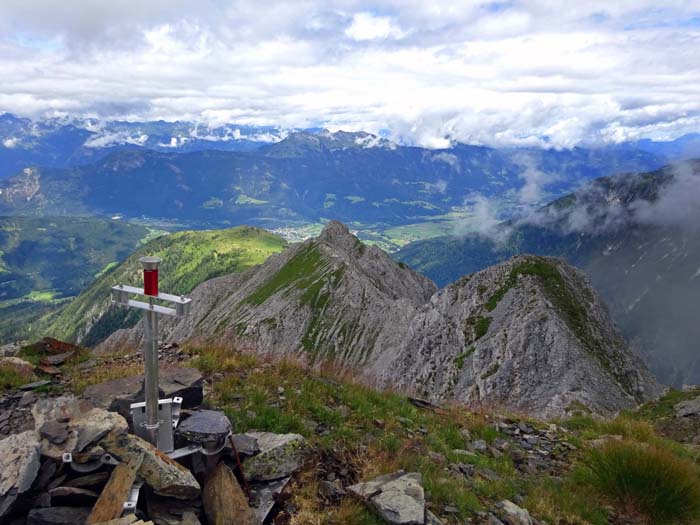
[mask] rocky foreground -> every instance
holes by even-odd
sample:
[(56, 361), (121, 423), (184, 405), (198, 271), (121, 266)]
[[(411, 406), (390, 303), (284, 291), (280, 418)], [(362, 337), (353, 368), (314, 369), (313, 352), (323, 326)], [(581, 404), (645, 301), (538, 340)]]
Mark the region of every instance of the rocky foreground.
[[(261, 361), (252, 356), (215, 349), (180, 348), (172, 344), (161, 347), (163, 397), (183, 397), (183, 409), (176, 432), (177, 447), (204, 445), (213, 436), (227, 436), (220, 452), (170, 458), (130, 432), (125, 410), (130, 403), (142, 399), (140, 356), (125, 354), (94, 357), (82, 349), (47, 340), (29, 347), (3, 347), (0, 370), (17, 369), (26, 383), (4, 390), (0, 404), (0, 522), (14, 525), (137, 524), (175, 525), (242, 524), (453, 524), (528, 525), (562, 523), (650, 523), (577, 481), (573, 475), (587, 452), (610, 442), (627, 442), (652, 431), (630, 419), (596, 420), (581, 414), (571, 421), (544, 422), (513, 415), (468, 411), (462, 406), (440, 406), (424, 399), (379, 393), (338, 376), (320, 375), (294, 363)], [(694, 447), (692, 436), (700, 422), (700, 391), (676, 396), (660, 428), (687, 428), (686, 446)], [(647, 407), (657, 416), (669, 401)], [(658, 438), (649, 433), (647, 446), (657, 446)]]
[[(329, 361), (340, 367), (351, 367), (379, 388), (398, 388), (434, 401), (454, 400), (474, 406), (486, 404), (546, 417), (563, 416), (581, 406), (604, 416), (657, 397), (661, 389), (640, 358), (631, 351), (612, 322), (607, 309), (580, 272), (559, 259), (521, 256), (466, 277), (442, 289), (404, 265), (398, 264), (377, 247), (364, 245), (341, 223), (331, 221), (319, 236), (273, 256), (255, 269), (206, 281), (194, 290), (192, 316), (164, 325), (165, 340), (203, 342), (303, 360), (316, 366)], [(99, 347), (102, 351), (139, 345), (142, 331), (140, 323), (134, 329), (118, 331)]]

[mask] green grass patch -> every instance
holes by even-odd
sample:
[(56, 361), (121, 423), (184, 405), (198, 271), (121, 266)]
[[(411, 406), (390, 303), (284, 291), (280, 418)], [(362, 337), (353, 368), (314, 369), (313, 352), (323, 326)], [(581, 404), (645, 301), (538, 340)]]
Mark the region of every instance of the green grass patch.
[(12, 366), (0, 366), (0, 389), (6, 390), (10, 389), (14, 389), (29, 382), (31, 377), (25, 375), (20, 373)]
[(312, 244), (303, 247), (276, 273), (265, 283), (261, 286), (252, 294), (245, 299), (246, 303), (257, 305), (262, 304), (274, 294), (283, 289), (294, 284), (302, 288), (307, 288), (313, 284), (314, 279), (318, 277), (317, 273), (323, 263), (322, 258), (320, 253)]
[(488, 331), (493, 318), (487, 317), (478, 317), (474, 326), (475, 330), (475, 340), (477, 340), (484, 336)]
[(454, 363), (457, 368), (461, 370), (464, 366), (465, 360), (475, 352), (475, 347), (471, 346), (468, 350), (460, 354), (454, 359)]

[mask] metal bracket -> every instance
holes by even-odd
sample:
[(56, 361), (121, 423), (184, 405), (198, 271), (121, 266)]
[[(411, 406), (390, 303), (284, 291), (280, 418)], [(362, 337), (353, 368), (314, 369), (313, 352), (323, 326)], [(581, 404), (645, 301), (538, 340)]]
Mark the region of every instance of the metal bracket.
[[(169, 453), (174, 450), (174, 439), (173, 430), (179, 422), (180, 412), (182, 400), (179, 396), (171, 399), (163, 399), (159, 400), (157, 439), (157, 446), (162, 452)], [(138, 436), (148, 440), (149, 436), (148, 429), (146, 426), (146, 402), (132, 403), (130, 407), (134, 430)]]
[(137, 479), (132, 486), (127, 501), (123, 505), (123, 515), (126, 516), (136, 513), (135, 512), (138, 501), (140, 490), (144, 483), (143, 479), (137, 478)]
[(103, 454), (99, 459), (84, 463), (78, 463), (74, 461), (71, 453), (64, 453), (62, 457), (63, 464), (69, 464), (72, 470), (78, 473), (89, 473), (94, 471), (105, 465), (115, 466), (119, 464), (117, 460), (109, 454)]

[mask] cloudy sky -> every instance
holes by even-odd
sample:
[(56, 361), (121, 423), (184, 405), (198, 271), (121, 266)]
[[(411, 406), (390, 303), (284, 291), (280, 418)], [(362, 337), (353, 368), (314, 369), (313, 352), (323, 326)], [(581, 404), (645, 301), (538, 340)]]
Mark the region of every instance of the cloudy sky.
[(35, 118), (54, 115), (91, 116), (137, 120), (184, 119), (216, 124), (225, 122), (293, 128), (318, 126), (383, 133), (396, 140), (431, 147), (446, 146), (451, 141), (490, 144), (549, 144), (558, 147), (649, 137), (665, 139), (700, 130), (700, 0), (507, 0), (503, 2), (398, 0), (373, 1), (253, 0), (1, 0), (0, 11), (0, 110)]

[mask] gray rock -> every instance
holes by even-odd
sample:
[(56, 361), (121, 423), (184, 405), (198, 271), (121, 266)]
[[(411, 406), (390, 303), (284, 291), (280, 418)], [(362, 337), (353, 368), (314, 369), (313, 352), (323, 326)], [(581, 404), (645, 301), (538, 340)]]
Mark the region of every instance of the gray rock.
[(61, 439), (62, 435), (43, 436), (41, 443), (41, 454), (56, 460), (60, 460), (65, 452), (81, 452), (112, 431), (123, 432), (127, 430), (128, 426), (126, 420), (118, 414), (94, 407), (87, 401), (70, 396), (60, 396), (62, 397), (39, 399), (32, 408), (32, 412), (35, 422), (36, 428), (42, 430), (48, 424), (50, 428), (63, 423), (67, 429), (67, 438), (56, 444), (55, 439)]
[(337, 480), (333, 482), (324, 480), (319, 483), (319, 493), (322, 497), (326, 499), (333, 500), (343, 497), (347, 494), (340, 484)]
[(134, 435), (125, 433), (119, 434), (111, 433), (101, 441), (101, 445), (111, 454), (120, 459), (143, 454), (143, 460), (137, 474), (144, 479), (147, 484), (151, 486), (156, 494), (163, 496), (187, 500), (195, 498), (200, 494), (200, 486), (190, 471), (158, 450), (149, 443)]
[(54, 420), (52, 421), (46, 421), (39, 429), (39, 433), (41, 437), (47, 439), (52, 444), (58, 445), (64, 443), (68, 438), (68, 427), (67, 423), (61, 423)]
[(369, 505), (388, 523), (396, 525), (424, 525), (426, 516), (425, 497), (422, 485), (422, 478), (420, 473), (407, 473), (402, 470), (395, 473), (382, 476), (370, 481), (357, 484), (347, 488), (348, 492), (363, 500)]
[(472, 448), (476, 451), (481, 453), (485, 453), (488, 449), (488, 446), (485, 440), (477, 440), (472, 443)]
[(442, 521), (430, 511), (426, 510), (425, 525), (443, 525)]
[(38, 398), (36, 393), (30, 391), (26, 391), (22, 396), (19, 401), (17, 406), (20, 408), (25, 408), (34, 404)]
[(11, 343), (0, 346), (0, 357), (13, 357), (17, 355), (22, 347), (27, 345), (29, 343), (26, 341), (19, 341)]
[(12, 368), (19, 374), (28, 379), (33, 375), (34, 366), (30, 363), (20, 358), (16, 357), (0, 357), (0, 367), (7, 367)]
[(30, 391), (45, 386), (49, 385), (53, 382), (46, 380), (42, 380), (34, 382), (25, 384), (19, 387), (19, 390), (24, 391)]
[(277, 496), (281, 493), (288, 484), (292, 477), (288, 477), (276, 481), (259, 483), (254, 483), (249, 486), (252, 500), (252, 507), (256, 517), (260, 523), (264, 523), (267, 518), (274, 507)]
[(520, 507), (508, 500), (504, 500), (496, 504), (500, 512), (502, 521), (507, 525), (533, 525), (533, 521), (528, 511)]
[(26, 525), (83, 525), (87, 519), (91, 509), (89, 508), (63, 507), (48, 507), (50, 508), (34, 509), (28, 513)]
[(674, 408), (676, 412), (676, 417), (681, 418), (695, 415), (700, 414), (700, 397), (695, 398), (681, 402), (675, 405)]
[(239, 455), (248, 456), (252, 456), (260, 452), (260, 447), (256, 438), (249, 434), (234, 434), (232, 438), (235, 448)]
[[(117, 412), (128, 419), (130, 415), (130, 404), (138, 402), (142, 402), (145, 398), (143, 388), (143, 374), (109, 381), (88, 387), (83, 394), (84, 398), (90, 400), (96, 407), (111, 411)], [(201, 404), (203, 397), (203, 376), (198, 370), (190, 368), (166, 368), (160, 370), (159, 378), (160, 398), (183, 397), (182, 408), (193, 408)]]
[(0, 519), (5, 516), (19, 495), (29, 490), (38, 473), (40, 465), (39, 444), (35, 432), (27, 431), (20, 434), (14, 434), (0, 441)]
[(231, 422), (223, 412), (210, 410), (200, 410), (195, 412), (189, 417), (180, 423), (177, 429), (177, 434), (190, 442), (205, 445), (209, 443), (214, 444), (221, 442), (230, 432), (232, 428)]
[(253, 481), (270, 481), (287, 477), (301, 468), (308, 455), (309, 448), (304, 437), (298, 434), (278, 434), (262, 432), (263, 433), (249, 433), (248, 435), (256, 439), (260, 450), (259, 454), (245, 460), (244, 464), (246, 476)]

